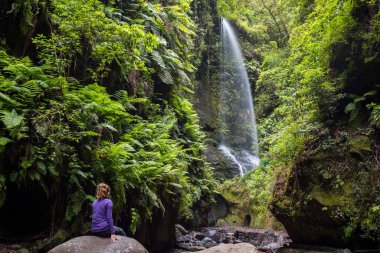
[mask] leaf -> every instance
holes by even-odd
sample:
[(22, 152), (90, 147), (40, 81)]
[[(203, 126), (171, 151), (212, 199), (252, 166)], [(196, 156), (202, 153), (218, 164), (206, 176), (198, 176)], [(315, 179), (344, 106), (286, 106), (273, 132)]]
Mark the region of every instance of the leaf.
[(358, 97), (354, 99), (354, 102), (357, 103), (361, 101), (367, 100), (366, 99), (366, 97), (364, 96), (360, 96), (362, 97)]
[(109, 124), (103, 123), (104, 124), (100, 124), (99, 123), (98, 128), (104, 128), (114, 132), (117, 132), (117, 129), (113, 127), (113, 126)]
[(158, 73), (160, 74), (158, 74), (161, 79), (164, 83), (170, 84), (174, 84), (174, 80), (172, 76), (169, 71), (168, 71), (164, 69), (163, 70)]
[(48, 170), (53, 176), (57, 176), (58, 177), (59, 176), (59, 172), (52, 166), (50, 166), (52, 165), (48, 166)]
[(163, 59), (158, 51), (153, 51), (151, 54), (154, 61), (162, 68), (166, 68), (165, 63)]
[(346, 106), (345, 111), (347, 113), (352, 111), (356, 109), (356, 105), (353, 101), (352, 103), (350, 103)]
[(372, 90), (368, 92), (363, 95), (363, 96), (367, 97), (368, 96), (373, 96), (377, 94), (379, 92), (376, 90)]
[(10, 180), (11, 182), (15, 182), (18, 176), (18, 173), (14, 172), (13, 171), (10, 175)]
[(40, 174), (36, 171), (35, 172), (34, 170), (30, 172), (30, 178), (33, 180), (37, 180), (38, 182), (41, 178)]
[(86, 199), (87, 195), (82, 191), (84, 190), (79, 190), (73, 194), (70, 198), (70, 202), (66, 210), (66, 212), (65, 216), (66, 220), (71, 221), (73, 217), (79, 214), (79, 213), (82, 209), (83, 204)]
[(18, 102), (12, 99), (12, 98), (5, 94), (1, 92), (0, 93), (0, 98), (15, 106), (18, 106), (22, 105)]
[(11, 142), (12, 142), (12, 140), (5, 137), (0, 137), (0, 146), (4, 146)]
[(43, 162), (39, 161), (37, 161), (36, 164), (40, 172), (44, 175), (46, 174), (46, 166)]
[(92, 195), (86, 195), (86, 200), (91, 201), (89, 202), (93, 202), (97, 199)]
[(24, 118), (23, 116), (19, 116), (15, 110), (13, 108), (12, 112), (7, 113), (2, 116), (1, 118), (5, 126), (10, 129), (10, 128), (14, 128), (18, 126), (22, 123)]
[(21, 167), (24, 169), (26, 169), (32, 166), (32, 161), (28, 160), (27, 158), (23, 158), (21, 163)]

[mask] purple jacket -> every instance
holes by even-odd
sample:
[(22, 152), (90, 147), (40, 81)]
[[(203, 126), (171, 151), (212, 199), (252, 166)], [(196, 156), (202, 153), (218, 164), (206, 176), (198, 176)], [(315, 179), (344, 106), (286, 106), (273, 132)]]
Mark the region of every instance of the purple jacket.
[(115, 233), (114, 224), (113, 226), (112, 210), (113, 202), (109, 199), (104, 199), (100, 200), (98, 199), (93, 202), (92, 207), (93, 209), (93, 213), (91, 229), (92, 232), (97, 232), (110, 231), (111, 235)]

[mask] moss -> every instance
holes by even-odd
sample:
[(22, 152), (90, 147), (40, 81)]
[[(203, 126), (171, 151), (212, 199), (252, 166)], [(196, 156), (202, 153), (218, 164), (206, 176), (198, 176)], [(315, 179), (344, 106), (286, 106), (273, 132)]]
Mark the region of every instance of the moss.
[(371, 141), (369, 137), (365, 135), (358, 135), (353, 138), (349, 139), (348, 142), (350, 148), (350, 152), (355, 153), (361, 155), (371, 153)]
[(284, 196), (278, 201), (276, 201), (275, 205), (281, 209), (287, 209), (292, 207), (293, 203), (293, 202), (289, 197), (285, 196)]
[[(327, 191), (319, 186), (315, 186), (310, 194), (311, 198), (316, 200), (323, 205), (327, 207), (330, 207), (339, 205), (339, 206), (343, 205), (346, 201), (347, 199), (351, 199), (346, 191), (347, 190), (338, 191), (340, 192), (329, 190)], [(343, 189), (347, 189), (347, 187), (342, 187)]]
[(69, 238), (73, 236), (65, 230), (63, 229), (59, 229), (56, 233), (51, 236), (52, 237), (47, 238), (37, 241), (36, 246), (36, 250), (39, 252), (46, 252), (51, 249), (60, 244), (61, 244), (69, 239)]
[(229, 214), (224, 220), (225, 220), (227, 224), (232, 225), (237, 225), (242, 226), (243, 224), (243, 220), (237, 215), (233, 214)]

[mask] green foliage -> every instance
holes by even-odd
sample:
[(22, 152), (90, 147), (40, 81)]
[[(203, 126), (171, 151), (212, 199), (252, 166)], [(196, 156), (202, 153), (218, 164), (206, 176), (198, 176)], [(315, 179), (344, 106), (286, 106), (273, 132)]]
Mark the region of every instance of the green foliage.
[[(144, 60), (144, 56), (155, 49), (159, 42), (157, 37), (150, 33), (145, 32), (143, 26), (137, 24), (131, 25), (124, 22), (117, 22), (106, 15), (106, 10), (101, 2), (97, 1), (67, 0), (58, 0), (52, 2), (52, 20), (58, 27), (57, 32), (52, 33), (49, 38), (41, 35), (35, 38), (34, 42), (39, 50), (41, 59), (47, 64), (55, 69), (58, 74), (65, 75), (70, 74), (70, 69), (80, 58), (84, 57), (84, 71), (90, 70), (92, 79), (96, 81), (104, 77), (110, 69), (111, 63), (117, 63), (122, 70), (123, 81), (128, 82), (127, 76), (130, 71), (148, 71)], [(90, 66), (89, 61), (93, 61)]]
[(372, 110), (370, 120), (372, 125), (377, 126), (375, 127), (380, 127), (380, 105), (375, 103), (370, 103), (372, 104), (367, 105), (367, 108)]
[(367, 1), (369, 0), (365, 1), (364, 2), (368, 3), (370, 11), (374, 13), (373, 17), (370, 21), (370, 26), (367, 32), (363, 34), (363, 39), (364, 37), (365, 42), (363, 46), (363, 54), (365, 58), (365, 62), (368, 63), (374, 60), (378, 57), (380, 48), (379, 45), (378, 41), (380, 41), (380, 11), (378, 7), (378, 3), (375, 1)]
[[(363, 105), (361, 104), (365, 103), (369, 104), (368, 101), (371, 97), (375, 96), (378, 92), (377, 90), (373, 90), (366, 92), (363, 96), (351, 95), (350, 96), (353, 100), (354, 101), (350, 103), (346, 106), (345, 111), (346, 113), (350, 113), (350, 121), (354, 120), (357, 116), (360, 111), (360, 109), (363, 109)], [(371, 107), (371, 106), (367, 106), (369, 110)]]
[[(4, 202), (6, 189), (8, 180), (20, 186), (33, 183), (38, 185), (44, 189), (48, 198), (52, 200), (56, 199), (64, 193), (61, 200), (66, 208), (65, 218), (73, 227), (73, 231), (79, 231), (84, 211), (93, 200), (91, 196), (96, 183), (104, 181), (111, 185), (116, 217), (119, 217), (123, 210), (131, 213), (130, 232), (135, 232), (139, 225), (151, 220), (154, 210), (161, 210), (163, 216), (167, 207), (176, 208), (185, 216), (191, 216), (190, 208), (196, 201), (208, 201), (213, 190), (213, 182), (210, 169), (205, 162), (203, 150), (203, 136), (198, 125), (198, 119), (189, 101), (177, 96), (171, 104), (154, 104), (147, 99), (130, 97), (125, 91), (120, 91), (111, 96), (104, 87), (94, 84), (82, 86), (75, 79), (46, 74), (51, 71), (50, 66), (34, 67), (27, 58), (21, 60), (8, 56), (4, 51), (0, 51), (2, 56), (0, 74), (2, 97), (0, 101), (1, 120), (0, 127), (0, 153), (2, 161), (0, 168), (0, 203)], [(16, 151), (24, 155), (19, 156), (16, 165), (7, 159), (6, 154)], [(163, 203), (171, 205), (165, 207)]]

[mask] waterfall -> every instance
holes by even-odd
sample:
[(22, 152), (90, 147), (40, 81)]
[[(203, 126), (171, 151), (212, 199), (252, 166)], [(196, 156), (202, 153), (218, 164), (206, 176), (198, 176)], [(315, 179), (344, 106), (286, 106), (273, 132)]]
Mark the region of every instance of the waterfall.
[(256, 125), (253, 102), (250, 86), (246, 69), (244, 65), (243, 58), (236, 35), (228, 21), (223, 18), (221, 20), (221, 38), (222, 42), (221, 53), (220, 97), (221, 143), (219, 150), (230, 160), (238, 166), (241, 176), (252, 169), (258, 166), (260, 162)]

